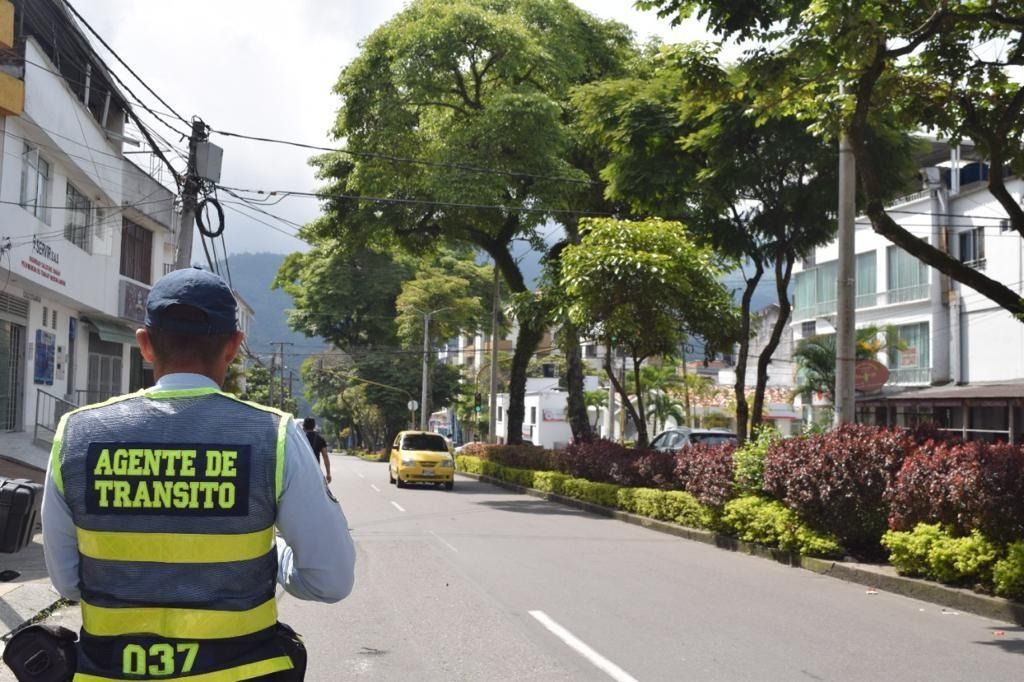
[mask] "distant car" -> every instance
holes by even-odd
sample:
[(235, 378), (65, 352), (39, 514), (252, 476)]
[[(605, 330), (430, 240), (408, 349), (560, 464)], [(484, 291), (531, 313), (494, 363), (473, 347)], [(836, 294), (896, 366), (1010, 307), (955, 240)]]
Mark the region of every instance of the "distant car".
[(662, 432), (655, 437), (651, 443), (651, 448), (665, 452), (676, 451), (694, 444), (737, 444), (738, 440), (736, 434), (730, 431), (717, 429), (694, 429), (686, 427), (676, 427)]
[(392, 447), (389, 462), (389, 482), (402, 488), (411, 483), (430, 483), (436, 485), (442, 485), (448, 490), (452, 490), (454, 483), (454, 457), (447, 439), (438, 433), (415, 431), (403, 431), (397, 435)]

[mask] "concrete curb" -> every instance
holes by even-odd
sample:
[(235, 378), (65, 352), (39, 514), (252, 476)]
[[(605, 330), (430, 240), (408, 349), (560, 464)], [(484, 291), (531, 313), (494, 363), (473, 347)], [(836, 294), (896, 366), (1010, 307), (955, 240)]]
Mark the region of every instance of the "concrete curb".
[(488, 476), (458, 471), (460, 475), (516, 492), (572, 507), (597, 515), (611, 518), (682, 538), (716, 546), (722, 549), (741, 552), (850, 582), (996, 620), (1024, 625), (1024, 604), (998, 597), (984, 595), (965, 589), (946, 586), (939, 583), (900, 576), (891, 567), (835, 561), (811, 557), (805, 557), (786, 551), (746, 542), (710, 531), (690, 528), (522, 486)]

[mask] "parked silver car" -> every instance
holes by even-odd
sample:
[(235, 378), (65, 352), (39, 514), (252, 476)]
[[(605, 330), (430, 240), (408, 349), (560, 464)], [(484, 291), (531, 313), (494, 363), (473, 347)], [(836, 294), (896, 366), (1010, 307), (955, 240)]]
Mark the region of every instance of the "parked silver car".
[(730, 431), (722, 429), (700, 429), (685, 427), (675, 427), (659, 433), (651, 442), (651, 447), (660, 451), (675, 451), (697, 443), (714, 445), (728, 443), (734, 444), (738, 443), (736, 434)]

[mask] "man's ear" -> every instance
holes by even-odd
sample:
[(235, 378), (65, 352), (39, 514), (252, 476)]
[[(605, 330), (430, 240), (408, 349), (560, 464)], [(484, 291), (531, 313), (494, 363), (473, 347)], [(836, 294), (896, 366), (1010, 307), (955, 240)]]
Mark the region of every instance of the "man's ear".
[(240, 331), (235, 331), (229, 341), (225, 346), (223, 359), (224, 359), (226, 365), (230, 365), (240, 350), (244, 337), (244, 333)]
[(152, 343), (148, 331), (144, 328), (138, 328), (135, 333), (141, 354), (146, 361), (153, 363), (155, 356)]

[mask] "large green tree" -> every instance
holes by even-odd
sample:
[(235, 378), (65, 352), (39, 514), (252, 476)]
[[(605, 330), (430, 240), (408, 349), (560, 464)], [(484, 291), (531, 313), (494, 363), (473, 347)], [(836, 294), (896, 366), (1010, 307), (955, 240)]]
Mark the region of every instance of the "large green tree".
[[(323, 186), (324, 216), (302, 231), (309, 240), (336, 239), (347, 244), (403, 245), (412, 250), (434, 245), (438, 240), (467, 244), (490, 255), (511, 293), (527, 292), (527, 283), (512, 253), (516, 242), (525, 240), (542, 249), (541, 228), (558, 219), (571, 233), (575, 211), (595, 210), (590, 201), (604, 202), (582, 148), (571, 131), (572, 112), (566, 100), (572, 87), (618, 73), (632, 43), (628, 30), (620, 24), (598, 20), (565, 0), (416, 0), (365, 39), (359, 56), (341, 72), (335, 91), (343, 101), (332, 133), (346, 144), (347, 153), (330, 153), (315, 160)], [(527, 364), (547, 325), (545, 319), (521, 319), (512, 366), (508, 415), (510, 442), (520, 441)]]
[[(603, 171), (611, 196), (627, 201), (638, 212), (680, 217), (690, 226), (695, 237), (743, 263), (744, 288), (740, 297), (741, 326), (734, 392), (739, 438), (744, 439), (749, 425), (756, 429), (760, 425), (769, 365), (790, 320), (789, 286), (795, 262), (835, 236), (837, 154), (834, 147), (810, 132), (806, 123), (795, 116), (762, 115), (754, 108), (762, 86), (752, 62), (723, 67), (716, 48), (703, 43), (667, 46), (651, 51), (632, 77), (598, 83), (578, 89), (576, 99), (586, 129), (609, 147), (610, 159)], [(753, 407), (748, 406), (746, 380), (753, 315), (750, 301), (768, 273), (781, 310), (768, 339), (758, 356)], [(905, 164), (895, 163), (886, 177), (906, 170)]]
[(697, 246), (680, 223), (653, 219), (637, 222), (600, 218), (583, 221), (581, 244), (567, 246), (562, 255), (561, 281), (568, 317), (586, 333), (606, 344), (621, 347), (632, 362), (633, 387), (629, 387), (615, 375), (608, 356), (606, 371), (630, 417), (637, 426), (637, 443), (642, 448), (648, 444), (648, 435), (641, 364), (650, 357), (674, 355), (686, 335), (698, 335), (708, 340), (709, 347), (721, 346), (735, 340), (737, 318), (729, 292), (716, 280), (722, 273), (721, 261), (710, 250)]
[(758, 44), (758, 74), (765, 86), (756, 105), (761, 112), (782, 111), (806, 118), (814, 130), (832, 141), (845, 131), (855, 154), (859, 182), (865, 198), (862, 204), (874, 230), (935, 269), (973, 289), (1020, 318), (1024, 318), (1024, 300), (1011, 287), (960, 261), (941, 243), (931, 243), (903, 227), (886, 211), (886, 158), (874, 153), (872, 139), (896, 131), (928, 130), (953, 142), (969, 138), (990, 164), (988, 188), (1006, 212), (1010, 226), (1024, 237), (1024, 210), (1004, 186), (1007, 171), (1024, 172), (1024, 84), (1017, 74), (1024, 63), (1024, 2), (981, 0), (911, 2), (820, 0), (643, 0), (636, 5), (655, 9), (675, 22), (694, 13), (703, 16), (711, 30), (722, 36)]

